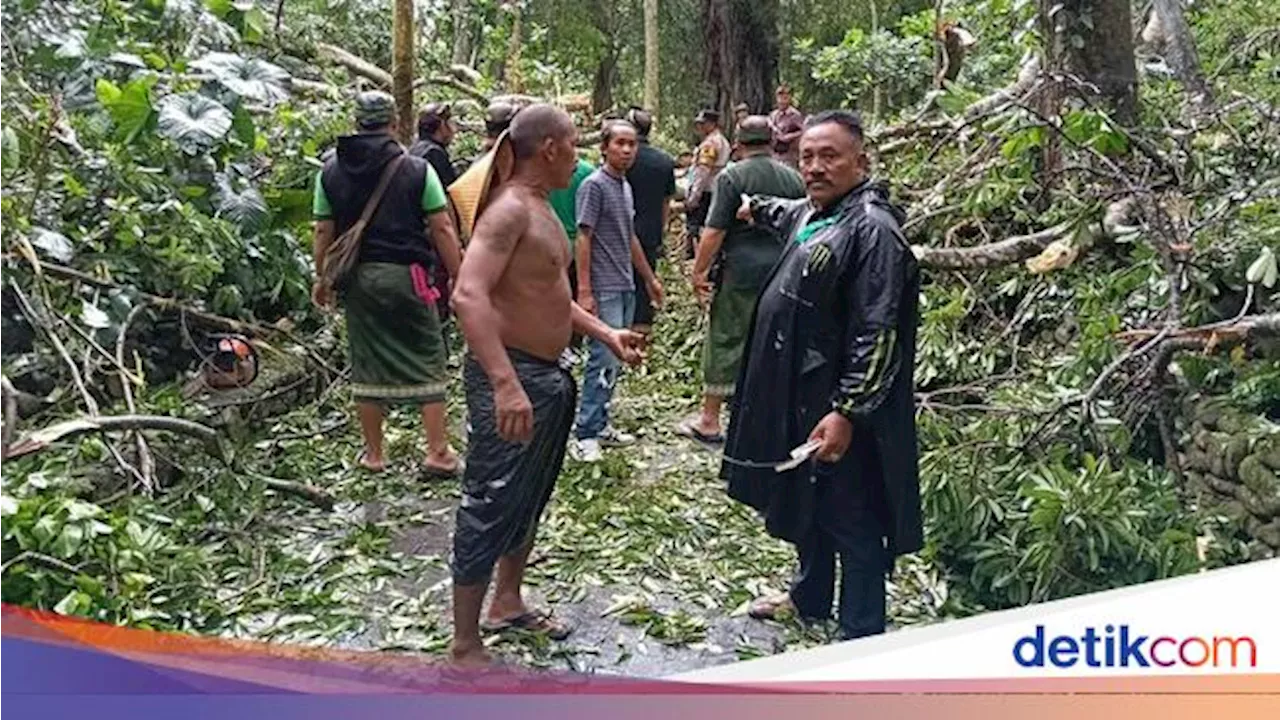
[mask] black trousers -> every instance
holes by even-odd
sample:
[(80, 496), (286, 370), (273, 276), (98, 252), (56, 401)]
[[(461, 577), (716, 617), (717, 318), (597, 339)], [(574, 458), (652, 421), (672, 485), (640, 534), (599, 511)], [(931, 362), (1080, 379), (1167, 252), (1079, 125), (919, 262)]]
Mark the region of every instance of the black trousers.
[[(886, 546), (887, 510), (878, 461), (872, 452), (849, 463), (836, 466), (819, 464), (814, 479), (818, 486), (815, 520), (806, 538), (798, 546), (800, 566), (791, 588), (791, 599), (802, 618), (824, 620), (830, 617), (835, 594), (837, 555), (839, 560), (839, 591), (838, 616), (841, 638), (845, 640), (883, 633), (886, 626), (886, 578), (892, 567), (892, 560)], [(874, 447), (874, 441), (865, 445), (855, 442), (849, 453), (859, 452), (860, 447)]]

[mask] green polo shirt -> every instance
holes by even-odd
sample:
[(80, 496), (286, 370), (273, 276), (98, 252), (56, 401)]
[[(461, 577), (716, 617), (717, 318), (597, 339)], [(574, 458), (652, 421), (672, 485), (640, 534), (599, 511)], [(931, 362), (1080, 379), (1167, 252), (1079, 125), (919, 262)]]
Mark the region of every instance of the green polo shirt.
[(568, 188), (553, 190), (549, 195), (548, 200), (553, 210), (562, 224), (568, 237), (571, 251), (575, 248), (577, 228), (575, 200), (577, 191), (582, 182), (593, 172), (594, 168), (584, 160), (579, 159), (569, 184)]

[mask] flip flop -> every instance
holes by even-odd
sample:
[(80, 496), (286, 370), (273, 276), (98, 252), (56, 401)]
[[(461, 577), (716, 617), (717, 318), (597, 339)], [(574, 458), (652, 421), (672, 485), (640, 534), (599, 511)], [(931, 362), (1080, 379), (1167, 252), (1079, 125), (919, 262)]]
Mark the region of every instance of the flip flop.
[(436, 480), (436, 479), (443, 480), (457, 479), (462, 473), (463, 466), (459, 460), (452, 469), (448, 469), (429, 465), (424, 462), (421, 466), (422, 475), (427, 479)]
[(531, 610), (520, 615), (497, 622), (486, 620), (481, 623), (481, 629), (490, 633), (495, 633), (515, 629), (544, 634), (552, 640), (564, 640), (572, 634), (573, 630), (568, 624), (554, 620), (550, 614), (543, 610)]
[(712, 447), (719, 447), (725, 442), (725, 438), (722, 432), (711, 435), (703, 432), (696, 427), (694, 419), (686, 419), (677, 426), (676, 431), (677, 435), (692, 439), (705, 445)]

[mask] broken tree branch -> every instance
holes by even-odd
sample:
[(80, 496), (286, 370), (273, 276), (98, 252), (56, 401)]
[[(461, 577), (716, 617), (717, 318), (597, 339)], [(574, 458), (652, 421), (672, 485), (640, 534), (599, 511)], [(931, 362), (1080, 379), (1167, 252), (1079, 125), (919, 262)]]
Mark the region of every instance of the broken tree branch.
[(344, 67), (353, 74), (370, 80), (388, 89), (392, 87), (393, 81), (391, 73), (339, 47), (324, 43), (317, 43), (316, 48), (320, 55)]
[[(195, 309), (175, 299), (137, 291), (138, 296), (159, 309), (183, 311), (191, 317), (207, 325), (224, 329), (232, 332), (265, 334), (278, 333), (285, 334), (280, 328), (236, 320)], [(41, 262), (40, 267), (49, 274), (86, 283), (93, 286), (106, 289), (125, 289), (125, 285), (100, 278), (70, 267), (48, 262)]]
[[(121, 383), (126, 404), (130, 414), (138, 414), (130, 379), (124, 375), (124, 350), (129, 329), (136, 318), (148, 306), (145, 300), (133, 307), (123, 322), (117, 338), (116, 351), (117, 364), (121, 369)], [(139, 468), (144, 488), (147, 492), (152, 492), (154, 487), (155, 460), (142, 433), (133, 433)]]
[(226, 458), (216, 431), (199, 423), (179, 418), (164, 416), (138, 415), (90, 416), (61, 422), (31, 433), (17, 440), (9, 449), (9, 457), (18, 457), (40, 451), (61, 440), (91, 432), (104, 432), (124, 430), (159, 430), (192, 436), (202, 441), (210, 453), (220, 458)]
[(992, 243), (972, 247), (950, 248), (939, 248), (914, 245), (912, 250), (921, 266), (941, 270), (963, 270), (982, 269), (1021, 262), (1039, 254), (1053, 241), (1066, 235), (1070, 228), (1070, 223), (1065, 223), (1028, 235), (1016, 236)]
[(0, 439), (0, 457), (7, 457), (9, 447), (14, 435), (18, 418), (17, 399), (17, 392), (10, 382), (7, 376), (0, 376), (0, 397), (3, 403), (2, 428), (2, 439)]

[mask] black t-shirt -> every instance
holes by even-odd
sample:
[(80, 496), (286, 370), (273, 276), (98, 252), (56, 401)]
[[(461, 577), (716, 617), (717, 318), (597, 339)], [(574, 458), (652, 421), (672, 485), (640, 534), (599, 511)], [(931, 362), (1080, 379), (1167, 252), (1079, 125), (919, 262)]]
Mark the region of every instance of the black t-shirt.
[(663, 230), (662, 223), (662, 209), (665, 199), (674, 195), (676, 191), (673, 159), (666, 153), (650, 145), (645, 141), (641, 141), (634, 163), (626, 175), (632, 188), (635, 213), (635, 232), (646, 252), (652, 254), (661, 247)]
[(426, 159), (432, 166), (446, 190), (455, 181), (457, 176), (446, 148), (428, 138), (420, 140), (410, 148), (409, 154)]

